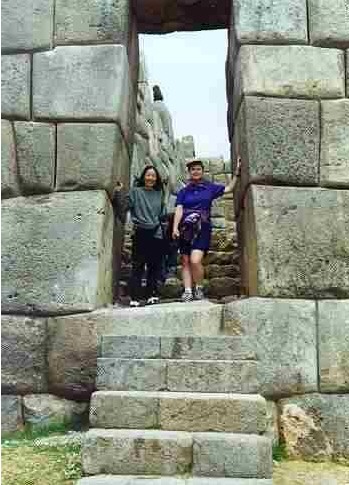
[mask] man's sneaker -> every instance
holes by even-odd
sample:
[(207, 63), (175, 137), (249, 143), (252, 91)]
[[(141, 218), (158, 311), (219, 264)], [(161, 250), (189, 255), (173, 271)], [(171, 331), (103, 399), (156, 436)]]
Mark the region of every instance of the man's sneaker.
[(199, 286), (195, 288), (194, 299), (197, 300), (201, 300), (205, 299), (205, 294), (204, 296), (203, 288), (200, 286)]
[(140, 302), (137, 300), (131, 300), (130, 303), (130, 307), (136, 308), (140, 306)]
[(182, 293), (181, 300), (183, 302), (189, 302), (193, 301), (193, 295), (191, 291), (185, 291)]
[(159, 297), (154, 296), (149, 298), (148, 298), (146, 302), (147, 305), (151, 305), (159, 303)]

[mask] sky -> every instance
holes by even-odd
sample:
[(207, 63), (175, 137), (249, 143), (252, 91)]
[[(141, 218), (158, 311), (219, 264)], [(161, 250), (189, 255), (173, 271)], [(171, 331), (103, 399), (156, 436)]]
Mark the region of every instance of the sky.
[(223, 29), (214, 31), (185, 32), (162, 35), (140, 35), (140, 46), (145, 55), (150, 85), (158, 84), (162, 91), (165, 102), (172, 115), (175, 135), (176, 139), (188, 135), (194, 135), (196, 156), (207, 157), (223, 156), (229, 160), (229, 145), (226, 116), (227, 111), (225, 81), (225, 64), (227, 48), (227, 31)]

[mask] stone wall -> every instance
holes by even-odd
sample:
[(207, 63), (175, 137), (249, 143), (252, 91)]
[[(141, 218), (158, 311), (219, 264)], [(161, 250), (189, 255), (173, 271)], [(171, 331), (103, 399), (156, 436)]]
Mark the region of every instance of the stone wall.
[(341, 0), (326, 2), (306, 0), (272, 2), (265, 0), (252, 1), (234, 0), (232, 4), (227, 62), (228, 121), (233, 159), (240, 153), (243, 161), (241, 182), (235, 195), (236, 205), (240, 212), (238, 230), (242, 253), (241, 264), (243, 293), (251, 297), (233, 305), (226, 324), (231, 332), (244, 333), (247, 327), (255, 333), (259, 364), (260, 392), (278, 403), (280, 434), (291, 457), (317, 460), (348, 459), (349, 328), (348, 323), (349, 281), (349, 75), (348, 67), (349, 39), (349, 2)]

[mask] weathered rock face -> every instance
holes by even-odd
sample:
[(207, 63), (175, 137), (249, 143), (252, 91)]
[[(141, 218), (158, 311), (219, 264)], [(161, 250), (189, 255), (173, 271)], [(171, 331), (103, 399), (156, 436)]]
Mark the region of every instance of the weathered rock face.
[(349, 300), (344, 301), (319, 301), (318, 314), (319, 321), (318, 325), (319, 329), (319, 362), (320, 390), (323, 392), (349, 392)]
[(348, 5), (348, 0), (336, 0), (329, 2), (324, 1), (310, 0), (309, 5), (309, 14), (310, 40), (313, 45), (325, 46), (328, 45), (342, 47), (349, 47), (349, 28)]
[(12, 123), (6, 120), (2, 120), (1, 123), (1, 194), (2, 198), (14, 197), (19, 195), (18, 175), (16, 151), (13, 126)]
[(139, 27), (139, 32), (144, 33), (166, 33), (180, 30), (184, 31), (210, 29), (226, 28), (229, 22), (230, 2), (227, 0), (215, 0), (211, 1), (205, 0), (136, 0), (134, 6), (137, 16)]
[(257, 371), (257, 392), (274, 399), (280, 396), (287, 396), (307, 392), (313, 392), (317, 390), (317, 367), (315, 302), (303, 300), (296, 300), (257, 298), (249, 298), (224, 305), (223, 331), (231, 335), (245, 334), (254, 336), (258, 362)]
[(320, 112), (320, 105), (318, 101), (255, 97), (247, 96), (242, 103), (237, 121), (235, 135), (238, 140), (240, 155), (244, 161), (243, 168), (243, 187), (248, 182), (266, 181), (270, 184), (285, 183), (292, 185), (316, 185), (319, 181)]
[(3, 266), (2, 293), (2, 307), (4, 312), (27, 313), (67, 313), (77, 311), (90, 311), (97, 307), (111, 302), (112, 260), (112, 231), (113, 217), (111, 205), (102, 191), (89, 191), (88, 192), (64, 193), (44, 196), (10, 199), (2, 203), (2, 262)]
[(279, 401), (281, 411), (280, 420), (282, 437), (286, 444), (286, 448), (290, 457), (304, 459), (322, 461), (333, 458), (339, 460), (349, 458), (349, 442), (348, 437), (349, 415), (349, 395), (342, 395), (309, 394)]
[(85, 420), (88, 407), (87, 403), (79, 403), (59, 398), (49, 394), (30, 394), (23, 397), (23, 408), (25, 422), (29, 424), (33, 427), (43, 427), (55, 424), (64, 424), (78, 426)]
[(45, 49), (52, 48), (53, 34), (53, 18), (54, 0), (33, 0), (24, 2), (20, 0), (4, 0), (2, 5), (1, 44), (2, 52), (9, 53), (17, 50), (24, 51), (29, 51), (37, 49)]
[(98, 43), (110, 43), (126, 45), (129, 37), (131, 13), (129, 0), (119, 0), (112, 2), (106, 0), (102, 0), (97, 2), (93, 0), (57, 0), (55, 7), (55, 23), (56, 41), (57, 45), (87, 43), (91, 44)]
[(18, 171), (22, 194), (30, 194), (52, 192), (54, 188), (55, 158), (56, 142), (56, 129), (55, 124), (27, 122), (21, 122), (19, 121), (14, 123), (17, 155)]
[(321, 127), (322, 131), (321, 142), (320, 179), (322, 186), (337, 186), (349, 187), (349, 99), (326, 101), (321, 101)]
[(30, 96), (31, 82), (30, 78), (31, 66), (30, 54), (18, 54), (16, 55), (12, 55), (2, 56), (1, 65), (1, 84), (2, 90), (1, 109), (2, 117), (16, 117), (20, 119), (30, 119)]
[(57, 135), (57, 190), (104, 189), (112, 193), (117, 181), (128, 184), (129, 158), (125, 142), (117, 124), (111, 123), (106, 124), (100, 123), (63, 123), (58, 126)]
[(15, 394), (36, 393), (45, 392), (47, 388), (46, 348), (47, 344), (47, 324), (45, 319), (34, 319), (26, 317), (3, 315), (1, 335), (2, 341), (1, 363), (2, 369), (1, 380), (2, 394)]
[(243, 284), (248, 294), (255, 295), (278, 297), (337, 298), (349, 298), (349, 194), (348, 190), (330, 190), (315, 188), (295, 188), (260, 186), (252, 186), (248, 196), (247, 207), (243, 215), (243, 255), (242, 262)]
[(1, 429), (2, 435), (20, 430), (23, 426), (22, 405), (22, 397), (13, 395), (2, 395), (1, 400)]

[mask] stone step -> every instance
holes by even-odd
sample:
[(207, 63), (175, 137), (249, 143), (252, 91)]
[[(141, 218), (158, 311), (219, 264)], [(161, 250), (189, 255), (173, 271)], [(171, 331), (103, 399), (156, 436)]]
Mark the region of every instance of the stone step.
[(88, 475), (108, 474), (129, 475), (162, 475), (169, 476), (186, 474), (190, 473), (194, 476), (228, 477), (235, 478), (271, 478), (272, 470), (272, 456), (271, 441), (265, 437), (253, 435), (226, 433), (191, 433), (180, 431), (142, 430), (116, 430), (92, 429), (85, 434), (82, 449), (82, 462), (83, 472)]
[(142, 429), (157, 428), (162, 430), (231, 432), (248, 434), (252, 433), (260, 434), (266, 431), (266, 400), (260, 395), (202, 393), (118, 391), (97, 391), (92, 395), (90, 409), (90, 423), (92, 427), (103, 428), (127, 428)]
[(253, 348), (251, 339), (245, 336), (208, 336), (202, 337), (198, 336), (176, 337), (140, 336), (103, 335), (100, 339), (99, 352), (99, 357), (110, 358), (153, 359), (151, 358), (200, 360), (198, 359), (211, 360), (251, 360), (256, 359), (256, 354)]
[(254, 479), (226, 478), (220, 478), (198, 477), (189, 478), (161, 477), (130, 476), (100, 475), (93, 477), (87, 477), (80, 479), (77, 483), (77, 485), (272, 485), (272, 479)]
[(99, 358), (97, 362), (97, 373), (96, 386), (98, 390), (111, 390), (120, 391), (124, 390), (153, 391), (160, 391), (164, 390), (178, 392), (182, 391), (197, 392), (221, 392), (252, 393), (257, 393), (257, 361), (205, 360), (133, 359)]
[[(223, 306), (206, 301), (199, 302), (160, 304), (152, 306), (147, 306), (139, 308), (119, 307), (104, 311), (107, 320), (103, 334), (124, 335), (153, 335), (170, 336), (217, 335), (221, 332), (223, 310)], [(104, 314), (100, 312), (101, 316)]]

